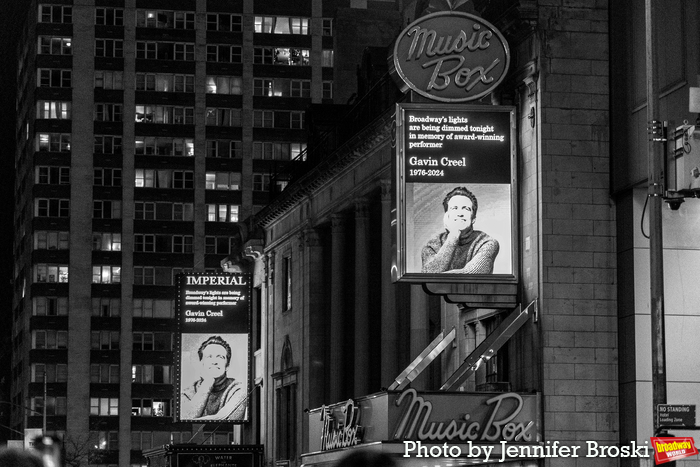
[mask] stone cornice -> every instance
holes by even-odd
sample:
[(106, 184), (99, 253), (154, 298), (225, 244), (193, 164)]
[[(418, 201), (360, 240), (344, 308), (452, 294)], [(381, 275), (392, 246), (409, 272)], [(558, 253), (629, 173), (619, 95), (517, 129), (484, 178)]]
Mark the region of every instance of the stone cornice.
[(374, 148), (391, 138), (391, 130), (393, 122), (394, 109), (392, 107), (371, 123), (301, 177), (287, 186), (273, 201), (255, 216), (254, 223), (259, 226), (266, 227), (283, 215), (318, 189), (355, 162), (365, 156)]
[(482, 17), (496, 26), (511, 44), (511, 46), (514, 46), (533, 33), (536, 29), (538, 14), (538, 9), (537, 0), (474, 0), (475, 7), (480, 12)]

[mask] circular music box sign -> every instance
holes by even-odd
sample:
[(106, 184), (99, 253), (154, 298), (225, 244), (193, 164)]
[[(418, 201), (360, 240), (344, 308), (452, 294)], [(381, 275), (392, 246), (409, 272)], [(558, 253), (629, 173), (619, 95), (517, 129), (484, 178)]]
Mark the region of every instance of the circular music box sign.
[(432, 13), (419, 18), (402, 31), (395, 43), (390, 61), (391, 71), (404, 92), (410, 88), (419, 94), (430, 99), (443, 102), (465, 102), (478, 99), (486, 95), (499, 85), (505, 77), (509, 66), (510, 54), (506, 40), (493, 25), (479, 17), (468, 13), (452, 11)]

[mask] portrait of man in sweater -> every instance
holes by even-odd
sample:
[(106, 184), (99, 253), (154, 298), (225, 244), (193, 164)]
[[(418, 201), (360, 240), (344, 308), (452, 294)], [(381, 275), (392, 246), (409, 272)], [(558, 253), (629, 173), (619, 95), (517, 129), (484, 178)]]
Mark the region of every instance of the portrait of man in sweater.
[(182, 412), (181, 419), (202, 420), (245, 420), (247, 405), (246, 385), (242, 382), (229, 376), (228, 372), (232, 357), (232, 352), (230, 344), (220, 336), (211, 336), (201, 343), (197, 352), (198, 361), (197, 370), (194, 374), (183, 375), (183, 379), (190, 377), (192, 382), (183, 387), (181, 398)]
[(429, 239), (421, 250), (422, 273), (473, 274), (493, 274), (494, 262), (499, 252), (499, 242), (482, 231), (474, 230), (473, 226), (476, 219), (478, 204), (476, 197), (468, 188), (459, 186), (447, 193), (443, 200), (444, 215), (442, 229)]

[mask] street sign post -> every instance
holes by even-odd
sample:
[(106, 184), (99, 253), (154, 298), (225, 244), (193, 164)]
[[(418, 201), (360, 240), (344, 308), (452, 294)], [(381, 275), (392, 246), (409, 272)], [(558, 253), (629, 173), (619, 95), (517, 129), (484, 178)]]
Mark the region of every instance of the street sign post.
[(696, 405), (678, 404), (659, 404), (657, 407), (657, 418), (659, 426), (690, 427), (694, 427), (696, 424)]

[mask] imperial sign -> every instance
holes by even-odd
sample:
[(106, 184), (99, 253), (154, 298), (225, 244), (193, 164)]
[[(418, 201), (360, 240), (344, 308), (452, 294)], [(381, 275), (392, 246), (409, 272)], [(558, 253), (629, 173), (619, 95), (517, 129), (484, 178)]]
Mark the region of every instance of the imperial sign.
[(453, 11), (432, 13), (419, 18), (402, 31), (395, 43), (389, 65), (392, 73), (404, 92), (410, 88), (419, 94), (430, 99), (443, 102), (464, 102), (479, 99), (493, 90), (504, 78), (509, 67), (510, 53), (506, 40), (496, 28), (488, 22), (472, 14)]

